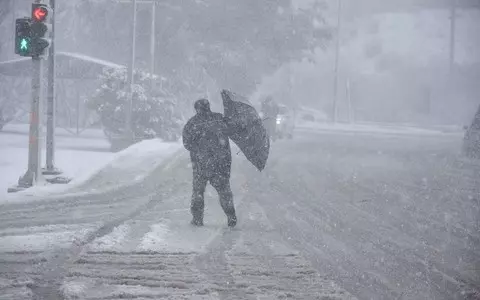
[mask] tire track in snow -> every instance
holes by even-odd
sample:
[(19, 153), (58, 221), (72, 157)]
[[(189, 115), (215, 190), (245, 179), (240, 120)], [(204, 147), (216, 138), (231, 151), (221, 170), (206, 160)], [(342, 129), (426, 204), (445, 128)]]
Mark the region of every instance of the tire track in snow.
[[(71, 270), (67, 275), (64, 287), (65, 294), (70, 298), (93, 299), (146, 298), (151, 299), (189, 299), (189, 296), (197, 295), (199, 299), (210, 292), (205, 288), (205, 279), (199, 272), (194, 272), (195, 268), (194, 259), (196, 253), (176, 253), (147, 251), (143, 252), (117, 252), (101, 251), (99, 252), (85, 252), (72, 266)], [(75, 286), (81, 286), (81, 291), (72, 291)]]
[[(202, 288), (200, 284), (206, 282), (202, 274), (195, 275), (198, 279), (182, 284), (183, 275), (169, 283), (167, 279), (160, 283), (146, 273), (158, 271), (162, 271), (161, 267), (149, 265), (142, 267), (145, 256), (153, 256), (157, 257), (183, 255), (193, 261), (194, 253), (176, 253), (148, 251), (140, 253), (134, 249), (144, 237), (146, 233), (152, 230), (152, 225), (158, 222), (162, 215), (181, 212), (183, 214), (188, 209), (178, 209), (178, 196), (189, 202), (190, 189), (187, 196), (183, 188), (190, 177), (185, 175), (186, 169), (179, 165), (171, 167), (173, 171), (172, 178), (161, 186), (168, 187), (168, 192), (162, 196), (168, 199), (168, 203), (162, 202), (162, 206), (158, 211), (154, 211), (157, 204), (153, 199), (135, 199), (139, 202), (146, 203), (124, 217), (109, 222), (67, 251), (62, 251), (61, 255), (50, 261), (49, 265), (42, 268), (50, 269), (50, 265), (54, 265), (51, 271), (43, 276), (42, 280), (37, 280), (37, 285), (32, 287), (35, 293), (47, 299), (62, 299), (66, 290), (61, 290), (63, 279), (67, 277), (69, 282), (74, 282), (81, 279), (93, 280), (100, 283), (105, 287), (104, 295), (127, 297), (145, 297), (149, 298), (166, 297), (170, 294), (179, 296), (181, 295), (170, 289), (181, 289), (188, 293), (192, 291), (200, 296), (208, 293), (211, 297), (216, 293), (215, 289)], [(114, 229), (125, 224), (129, 225), (129, 232), (126, 238), (127, 242), (120, 247), (127, 249), (126, 253), (108, 252), (110, 251), (92, 252), (89, 248), (94, 240), (98, 240), (112, 233)], [(137, 269), (128, 270), (120, 269), (131, 275), (116, 274), (119, 266), (127, 266), (123, 264), (104, 264), (105, 268), (99, 267), (98, 262), (91, 256), (103, 256), (107, 257), (120, 255), (124, 261), (130, 261), (129, 267), (133, 266)], [(164, 270), (170, 272), (180, 269), (184, 272), (196, 272), (189, 265), (182, 261), (174, 261), (168, 265), (174, 269)], [(135, 285), (140, 285), (144, 287), (154, 289), (149, 291), (128, 291)], [(115, 293), (108, 290), (116, 286), (121, 286), (126, 292)], [(164, 288), (169, 289), (169, 293), (155, 291)], [(98, 299), (103, 298), (100, 294), (91, 297)], [(156, 192), (146, 197), (155, 197)], [(95, 263), (89, 264), (90, 260)], [(176, 296), (172, 296), (174, 300)]]
[[(69, 278), (70, 282), (81, 279), (88, 279), (101, 282), (105, 289), (105, 295), (115, 296), (107, 290), (122, 283), (124, 289), (129, 289), (135, 284), (153, 288), (179, 288), (190, 291), (194, 288), (194, 293), (201, 295), (208, 293), (210, 297), (216, 294), (215, 289), (201, 288), (195, 285), (206, 282), (204, 276), (200, 274), (196, 275), (199, 279), (197, 284), (194, 280), (190, 281), (196, 286), (182, 285), (180, 280), (172, 284), (154, 282), (153, 278), (146, 273), (154, 271), (155, 266), (140, 267), (145, 257), (138, 259), (138, 255), (165, 256), (170, 256), (174, 254), (167, 251), (155, 252), (147, 251), (141, 254), (135, 249), (145, 236), (146, 233), (152, 230), (151, 226), (157, 223), (164, 216), (171, 213), (185, 213), (186, 209), (178, 210), (179, 202), (173, 196), (181, 197), (189, 202), (190, 196), (190, 189), (187, 194), (182, 188), (186, 185), (190, 187), (191, 183), (185, 173), (191, 172), (190, 168), (183, 168), (179, 165), (171, 167), (173, 171), (172, 178), (163, 186), (169, 186), (170, 193), (164, 196), (170, 204), (163, 205), (160, 211), (155, 211), (155, 205), (148, 206), (152, 201), (146, 201), (146, 206), (142, 206), (127, 216), (108, 223), (82, 241), (80, 245), (69, 249), (70, 254), (56, 259), (53, 264), (67, 267), (63, 269), (58, 268), (51, 272), (53, 278), (47, 285), (49, 290), (41, 290), (37, 287), (37, 294), (46, 295), (53, 299), (53, 291), (59, 291), (62, 278)], [(95, 252), (89, 249), (93, 241), (101, 239), (109, 234), (121, 225), (127, 225), (128, 231), (126, 238), (126, 243), (121, 242), (121, 247), (128, 252), (121, 253), (105, 251)], [(121, 255), (125, 261), (130, 261), (138, 268), (134, 270), (124, 270), (131, 275), (126, 276), (120, 275), (116, 279), (114, 273), (118, 271), (119, 264), (114, 263), (110, 265), (104, 264), (105, 268), (99, 267), (93, 256), (99, 255), (112, 256)], [(195, 269), (182, 262), (172, 262), (169, 266), (188, 272), (195, 273)], [(128, 292), (122, 296), (131, 297), (143, 295), (143, 297), (162, 297), (154, 291), (145, 293)], [(194, 253), (177, 253), (188, 257), (193, 260)], [(57, 298), (61, 296), (61, 292), (57, 292)], [(99, 299), (103, 297), (99, 294), (95, 297)], [(95, 261), (95, 263), (89, 265), (89, 261)], [(152, 292), (151, 296), (147, 295)]]
[[(372, 236), (367, 241), (374, 241), (375, 248), (381, 251), (382, 257), (391, 257), (387, 261), (397, 262), (397, 267), (382, 272), (386, 274), (394, 274), (402, 279), (402, 286), (409, 280), (412, 270), (416, 270), (422, 280), (415, 278), (410, 279), (410, 285), (401, 292), (402, 295), (408, 294), (412, 288), (423, 289), (428, 288), (437, 298), (442, 297), (454, 298), (472, 288), (480, 290), (480, 285), (460, 271), (456, 264), (459, 255), (467, 261), (474, 262), (476, 257), (480, 257), (476, 252), (475, 247), (469, 248), (464, 245), (467, 240), (476, 240), (465, 230), (461, 230), (453, 224), (447, 224), (434, 214), (439, 208), (432, 206), (432, 199), (441, 200), (443, 191), (423, 191), (431, 196), (425, 199), (415, 195), (415, 200), (412, 196), (412, 192), (420, 189), (415, 182), (415, 176), (409, 172), (407, 178), (402, 178), (401, 174), (397, 174), (389, 184), (395, 187), (380, 192), (374, 188), (375, 184), (361, 181), (351, 183), (347, 186), (330, 182), (331, 189), (345, 193), (345, 189), (353, 190), (364, 189), (373, 199), (380, 200), (384, 198), (390, 199), (387, 206), (382, 205), (383, 201), (368, 207), (361, 207), (358, 203), (347, 201), (346, 205), (351, 208), (346, 212), (355, 212), (356, 216), (364, 215), (374, 223), (370, 226), (366, 226), (361, 223), (357, 222), (357, 226), (364, 229), (373, 228), (376, 223), (378, 229), (364, 233), (365, 237)], [(313, 212), (320, 216), (332, 206), (322, 201), (323, 206), (319, 207), (312, 202), (307, 203), (308, 210), (304, 213)], [(405, 210), (402, 206), (405, 201), (395, 201), (398, 194), (402, 194), (408, 204), (415, 205), (419, 209), (411, 210)], [(317, 178), (321, 176), (318, 169), (310, 168), (311, 178)], [(313, 192), (307, 187), (312, 185), (303, 188), (308, 198), (315, 199)], [(417, 224), (425, 224), (429, 230), (420, 230)], [(388, 224), (388, 230), (379, 234), (380, 229), (384, 228)], [(447, 212), (454, 214), (451, 209), (446, 209), (441, 213)], [(380, 217), (388, 215), (387, 223)], [(438, 178), (439, 182), (444, 182), (448, 179)], [(346, 215), (346, 220), (354, 220)], [(367, 243), (360, 239), (359, 243)], [(426, 282), (427, 287), (421, 285)]]
[[(34, 299), (47, 299), (51, 300), (64, 299), (61, 288), (64, 279), (68, 271), (68, 268), (82, 252), (86, 246), (94, 240), (110, 233), (114, 228), (157, 205), (158, 201), (158, 192), (147, 192), (147, 196), (130, 198), (130, 201), (135, 199), (135, 205), (133, 210), (125, 211), (117, 211), (113, 210), (109, 215), (109, 219), (103, 218), (104, 223), (98, 229), (90, 231), (81, 240), (77, 240), (67, 249), (58, 249), (47, 255), (44, 262), (35, 266), (36, 272), (43, 274), (39, 277), (35, 278), (35, 281), (28, 284), (28, 288), (32, 291)], [(167, 198), (172, 191), (180, 189), (185, 184), (172, 178), (162, 179), (160, 187), (169, 187), (162, 196)], [(181, 155), (176, 155), (173, 160), (159, 167), (153, 174), (160, 173), (166, 168), (170, 168), (172, 164), (178, 165), (184, 163), (184, 161), (180, 161)], [(155, 190), (159, 188), (158, 182), (153, 181), (144, 183), (145, 190)], [(122, 195), (126, 202), (128, 201), (126, 196)], [(87, 204), (93, 202), (88, 200), (84, 202)], [(54, 218), (50, 224), (56, 224)], [(23, 223), (30, 224), (32, 221)], [(179, 165), (178, 169), (183, 169)], [(137, 185), (137, 195), (139, 194)]]
[(196, 259), (197, 266), (215, 285), (220, 287), (219, 294), (220, 299), (351, 299), (355, 298), (329, 280), (321, 276), (313, 269), (309, 263), (281, 241), (281, 236), (272, 225), (262, 207), (255, 196), (256, 189), (251, 187), (252, 181), (255, 185), (263, 175), (257, 173), (243, 183), (243, 200), (238, 208), (240, 225), (232, 230), (227, 230), (217, 237), (205, 253)]
[[(325, 270), (350, 290), (360, 295), (365, 292), (362, 297), (388, 299), (399, 297), (403, 299), (414, 296), (428, 298), (435, 294), (440, 299), (449, 298), (448, 293), (453, 297), (460, 297), (458, 276), (451, 272), (446, 272), (441, 266), (429, 263), (424, 256), (418, 256), (403, 245), (396, 242), (405, 237), (405, 232), (397, 231), (400, 235), (389, 233), (382, 235), (375, 232), (369, 232), (365, 235), (365, 224), (372, 223), (369, 228), (389, 228), (392, 218), (379, 219), (380, 215), (373, 209), (373, 213), (361, 206), (350, 202), (352, 197), (359, 198), (357, 186), (342, 186), (338, 183), (342, 181), (341, 166), (331, 165), (331, 158), (337, 164), (341, 161), (333, 157), (325, 156), (320, 152), (305, 158), (305, 163), (299, 164), (302, 160), (296, 159), (294, 164), (289, 164), (288, 152), (283, 159), (284, 165), (281, 169), (271, 171), (273, 177), (257, 183), (257, 197), (267, 209), (267, 213), (276, 226), (280, 227), (284, 237), (304, 253), (321, 270)], [(397, 267), (389, 271), (382, 266), (362, 265), (365, 255), (375, 262), (375, 254), (380, 251), (376, 258), (384, 257), (389, 265)], [(395, 282), (404, 282), (398, 287), (380, 281), (384, 276)], [(416, 274), (413, 270), (425, 270), (429, 278), (422, 277), (415, 279)], [(377, 178), (381, 181), (394, 180), (398, 176)], [(338, 171), (340, 176), (329, 178), (329, 172)], [(356, 256), (357, 252), (361, 257), (348, 262), (347, 258)], [(367, 189), (361, 193), (373, 195), (372, 189)], [(327, 192), (322, 195), (320, 188), (324, 188)], [(272, 171), (285, 171), (281, 175)], [(431, 287), (421, 285), (430, 282)], [(404, 286), (409, 281), (414, 285)], [(432, 294), (427, 291), (438, 290)], [(321, 244), (330, 246), (325, 249)], [(391, 227), (395, 231), (401, 228)], [(465, 233), (457, 232), (461, 237)], [(360, 156), (357, 161), (362, 161)], [(352, 195), (347, 194), (352, 190)], [(382, 195), (375, 193), (377, 197)], [(367, 247), (370, 243), (373, 247)], [(414, 241), (412, 247), (416, 246)], [(279, 179), (284, 179), (284, 183)], [(414, 239), (415, 235), (409, 239)]]

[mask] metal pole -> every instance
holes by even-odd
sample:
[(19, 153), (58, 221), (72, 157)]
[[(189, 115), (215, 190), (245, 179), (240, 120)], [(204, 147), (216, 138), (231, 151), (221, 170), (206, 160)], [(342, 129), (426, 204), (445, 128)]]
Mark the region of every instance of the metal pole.
[(349, 122), (352, 123), (353, 123), (354, 119), (354, 114), (351, 99), (351, 91), (350, 78), (348, 78), (346, 84), (346, 93), (348, 104), (348, 114)]
[(55, 79), (56, 75), (55, 62), (55, 0), (50, 0), (50, 7), (52, 8), (51, 21), (52, 29), (48, 60), (48, 68), (47, 107), (47, 121), (46, 144), (46, 169), (43, 174), (57, 175), (62, 173), (55, 169), (55, 116), (56, 99), (55, 98)]
[(288, 66), (288, 90), (289, 88), (288, 95), (289, 99), (288, 100), (289, 104), (291, 104), (293, 100), (293, 71), (292, 64), (291, 62)]
[(77, 89), (76, 94), (76, 135), (79, 136), (80, 134), (80, 118), (81, 100), (80, 93)]
[(452, 76), (454, 71), (455, 59), (455, 42), (456, 20), (456, 0), (451, 0), (450, 17), (450, 40), (449, 61), (449, 72), (450, 76)]
[[(154, 75), (155, 71), (155, 38), (156, 18), (156, 3), (154, 0), (152, 3), (152, 12), (151, 19), (152, 17), (151, 24), (151, 36), (150, 45), (151, 67), (150, 72), (152, 76)], [(153, 91), (155, 81), (152, 77), (151, 82), (151, 88)]]
[(32, 60), (33, 67), (32, 82), (32, 97), (30, 121), (29, 136), (29, 144), (28, 167), (27, 171), (24, 176), (20, 178), (18, 184), (20, 188), (29, 188), (39, 181), (40, 175), (41, 149), (40, 143), (41, 133), (41, 119), (42, 113), (41, 105), (42, 93), (41, 78), (43, 78), (43, 60), (39, 57), (34, 57)]
[(10, 0), (11, 4), (11, 8), (13, 28), (12, 33), (13, 31), (12, 40), (12, 44), (15, 44), (15, 35), (16, 17), (16, 0)]
[(341, 19), (342, 1), (338, 0), (337, 26), (336, 34), (337, 34), (336, 40), (335, 59), (335, 66), (334, 89), (333, 110), (333, 122), (335, 123), (337, 119), (338, 86), (338, 72), (339, 66), (340, 44), (340, 31)]
[(127, 95), (126, 118), (126, 137), (129, 139), (133, 138), (132, 129), (132, 121), (133, 99), (133, 90), (134, 76), (135, 60), (136, 38), (136, 24), (137, 18), (136, 14), (137, 6), (137, 0), (132, 0), (132, 20), (131, 37), (132, 39), (130, 60), (128, 69), (127, 80), (127, 88), (128, 92)]

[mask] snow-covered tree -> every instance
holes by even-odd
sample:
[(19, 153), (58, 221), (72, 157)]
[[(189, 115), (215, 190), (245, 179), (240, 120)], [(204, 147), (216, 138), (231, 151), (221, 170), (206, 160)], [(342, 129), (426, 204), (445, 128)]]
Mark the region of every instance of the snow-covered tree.
[[(291, 0), (239, 1), (233, 0), (188, 1), (166, 0), (159, 4), (160, 9), (156, 9), (156, 47), (155, 70), (164, 77), (172, 79), (185, 69), (196, 69), (204, 71), (223, 88), (231, 88), (248, 95), (263, 76), (273, 72), (286, 62), (308, 56), (308, 52), (322, 46), (329, 38), (329, 31), (323, 19), (325, 8), (323, 1), (314, 1), (310, 8), (296, 8)], [(127, 3), (114, 3), (109, 1), (89, 0), (73, 0), (59, 5), (58, 22), (63, 32), (58, 45), (68, 49), (72, 49), (125, 65), (129, 56), (131, 21), (131, 5)], [(150, 64), (149, 48), (150, 42), (151, 4), (138, 4), (136, 66), (146, 66)], [(88, 12), (71, 18), (77, 11)], [(189, 83), (196, 86), (201, 85), (201, 80)], [(102, 30), (111, 27), (116, 30)]]
[[(323, 45), (330, 38), (330, 32), (322, 17), (325, 7), (323, 1), (315, 1), (309, 8), (297, 8), (288, 0), (245, 1), (225, 0), (213, 0), (198, 3), (193, 7), (184, 7), (181, 11), (185, 23), (181, 23), (188, 37), (188, 47), (184, 47), (184, 55), (200, 64), (213, 79), (214, 77), (222, 88), (232, 88), (243, 94), (247, 94), (252, 91), (263, 75), (273, 72), (285, 63), (308, 56), (308, 53)], [(169, 53), (169, 49), (165, 49), (165, 53)]]
[[(183, 122), (181, 115), (177, 109), (175, 97), (164, 90), (156, 88), (152, 88), (152, 80), (158, 80), (158, 78), (142, 71), (136, 71), (134, 77), (135, 83), (133, 87), (132, 126), (134, 141), (158, 137), (168, 141), (178, 140)], [(125, 88), (127, 77), (127, 73), (125, 69), (105, 69), (99, 80), (99, 86), (95, 93), (87, 102), (89, 108), (95, 110), (98, 114), (107, 136), (111, 138), (124, 135), (128, 96)]]

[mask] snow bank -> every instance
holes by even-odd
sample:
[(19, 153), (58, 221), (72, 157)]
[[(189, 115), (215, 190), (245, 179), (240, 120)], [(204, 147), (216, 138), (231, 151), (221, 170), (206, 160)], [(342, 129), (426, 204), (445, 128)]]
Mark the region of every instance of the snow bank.
[(334, 124), (328, 123), (300, 122), (296, 124), (296, 130), (308, 130), (338, 133), (353, 133), (376, 134), (410, 135), (432, 135), (451, 134), (460, 135), (464, 133), (458, 131), (438, 129), (429, 129), (398, 125), (380, 124), (356, 124), (338, 123)]
[(57, 195), (64, 195), (68, 193), (82, 193), (99, 192), (140, 181), (169, 157), (182, 147), (180, 143), (166, 143), (157, 139), (143, 141), (117, 153), (108, 152), (108, 142), (103, 138), (98, 140), (92, 136), (88, 138), (60, 137), (56, 154), (56, 165), (63, 171), (65, 176), (74, 178), (68, 185), (51, 185), (43, 183), (24, 191), (9, 195), (6, 190), (17, 183), (19, 177), (23, 175), (27, 167), (28, 150), (26, 146), (28, 137), (21, 134), (2, 132), (0, 136), (0, 202), (36, 200)]
[[(62, 192), (71, 187), (73, 185), (47, 185), (43, 184), (18, 194), (10, 194), (6, 193), (8, 188), (14, 186), (18, 183), (18, 179), (26, 172), (28, 164), (28, 126), (23, 124), (17, 125), (9, 124), (2, 133), (0, 131), (0, 202), (5, 199), (18, 198), (18, 195), (24, 196), (28, 195), (33, 196), (48, 195), (54, 193)], [(64, 173), (63, 175), (75, 179), (87, 176), (102, 167), (114, 158), (114, 154), (109, 152), (109, 144), (98, 130), (92, 130), (88, 136), (77, 137), (66, 133), (57, 137), (56, 145), (55, 162), (56, 166), (61, 169)], [(43, 149), (41, 161), (45, 162), (45, 149)]]
[(75, 179), (68, 185), (51, 185), (46, 183), (42, 183), (30, 189), (14, 194), (7, 194), (7, 189), (17, 184), (19, 177), (23, 175), (27, 168), (27, 162), (25, 161), (28, 155), (28, 149), (0, 149), (0, 157), (9, 157), (8, 161), (1, 161), (0, 164), (2, 171), (0, 175), (0, 200), (12, 198), (18, 198), (19, 195), (24, 196), (46, 196), (52, 194), (61, 193), (71, 188), (83, 178), (90, 176), (96, 170), (102, 167), (112, 159), (112, 153), (101, 153), (82, 151), (58, 151), (56, 154), (56, 160), (57, 166), (61, 166), (61, 170), (65, 173), (62, 175)]
[(143, 141), (132, 146), (114, 155), (113, 159), (107, 164), (92, 175), (78, 180), (75, 183), (79, 189), (93, 191), (102, 191), (121, 186), (133, 184), (142, 180), (146, 177), (168, 158), (182, 148), (180, 143), (166, 143), (158, 139), (152, 139)]

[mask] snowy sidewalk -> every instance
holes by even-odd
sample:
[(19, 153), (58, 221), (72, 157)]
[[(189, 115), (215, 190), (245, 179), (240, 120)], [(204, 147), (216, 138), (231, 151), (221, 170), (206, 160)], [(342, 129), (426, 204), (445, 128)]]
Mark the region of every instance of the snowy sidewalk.
[[(134, 210), (139, 203), (131, 203), (127, 206), (118, 205), (122, 202), (114, 203), (108, 194), (114, 195), (116, 190), (123, 190), (126, 196), (128, 186), (137, 185), (162, 165), (168, 165), (167, 160), (173, 157), (180, 147), (179, 143), (164, 143), (159, 140), (147, 140), (134, 145), (123, 151), (105, 159), (99, 168), (76, 179), (67, 185), (57, 186), (53, 185), (39, 186), (18, 193), (5, 195), (0, 202), (0, 251), (8, 251), (39, 250), (67, 246), (72, 242), (72, 238), (80, 238), (93, 228), (118, 215)], [(133, 191), (140, 197), (145, 197), (141, 190)], [(131, 199), (125, 199), (126, 203)]]
[(380, 134), (393, 135), (426, 136), (445, 135), (449, 134), (454, 135), (463, 135), (462, 131), (456, 128), (449, 127), (427, 128), (422, 128), (404, 125), (367, 123), (356, 124), (340, 123), (333, 124), (329, 123), (303, 122), (296, 123), (296, 130), (303, 131), (319, 131), (327, 133), (336, 133), (359, 134)]
[[(17, 183), (19, 177), (23, 175), (27, 168), (28, 148), (28, 141), (27, 128), (24, 124), (14, 124), (6, 126), (4, 131), (0, 133), (0, 202), (25, 201), (53, 196), (71, 192), (82, 193), (99, 192), (137, 182), (146, 176), (168, 157), (180, 148), (180, 143), (164, 143), (159, 140), (148, 140), (135, 145), (119, 153), (110, 153), (108, 142), (100, 130), (90, 130), (87, 135), (78, 137), (67, 134), (57, 136), (56, 160), (56, 166), (63, 171), (64, 175), (74, 180), (67, 185), (49, 185), (45, 183), (15, 194), (8, 194), (7, 189)], [(42, 153), (44, 161), (45, 148)]]
[[(59, 129), (56, 141), (55, 165), (64, 172), (64, 176), (72, 178), (76, 181), (89, 175), (106, 164), (114, 158), (114, 154), (109, 151), (109, 144), (103, 134), (100, 130), (90, 130), (87, 135), (78, 136), (74, 136)], [(11, 197), (19, 198), (17, 195), (7, 193), (7, 189), (17, 184), (19, 178), (26, 172), (28, 164), (28, 124), (8, 124), (0, 134), (0, 203)], [(30, 195), (35, 191), (44, 193), (57, 192), (69, 187), (61, 186), (37, 187), (19, 194)], [(45, 164), (45, 146), (43, 145), (41, 162)]]
[[(83, 247), (98, 237), (122, 224), (141, 212), (149, 211), (148, 207), (162, 193), (168, 194), (168, 189), (171, 188), (170, 176), (162, 176), (163, 172), (167, 171), (171, 163), (176, 161), (179, 156), (174, 154), (182, 147), (179, 143), (167, 144), (157, 140), (148, 140), (137, 144), (105, 160), (102, 167), (72, 184), (68, 190), (60, 191), (53, 186), (38, 187), (26, 192), (15, 194), (2, 199), (3, 204), (0, 204), (0, 295), (0, 299), (29, 299), (40, 293), (46, 299), (52, 299), (35, 289), (51, 279), (63, 278), (62, 268), (69, 264), (68, 257), (75, 257)], [(169, 183), (159, 188), (156, 181)]]

